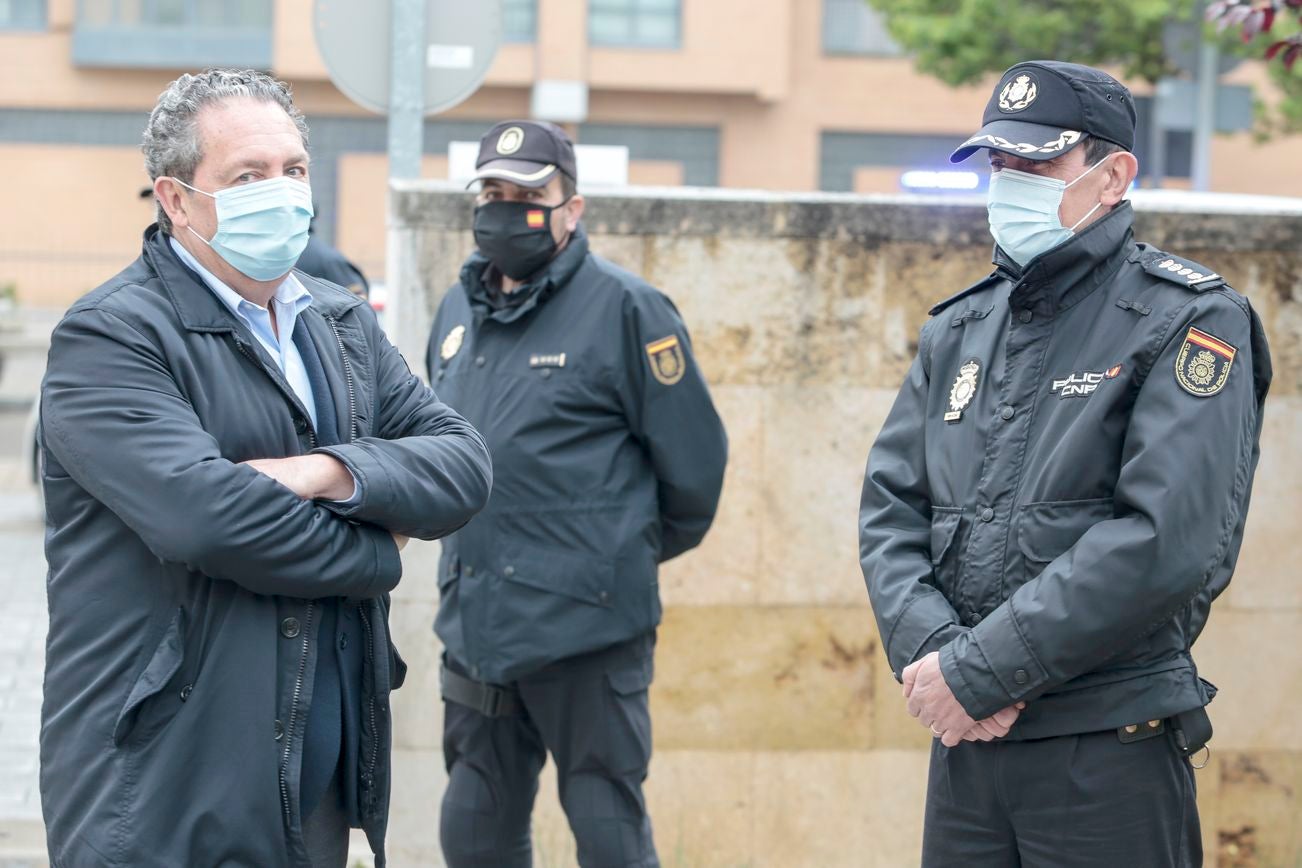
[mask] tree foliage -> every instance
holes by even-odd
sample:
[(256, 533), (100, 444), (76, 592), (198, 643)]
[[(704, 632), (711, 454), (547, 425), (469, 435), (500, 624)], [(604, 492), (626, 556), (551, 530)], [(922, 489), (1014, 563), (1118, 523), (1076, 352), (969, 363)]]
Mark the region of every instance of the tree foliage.
[[(864, 0), (883, 15), (891, 37), (914, 58), (918, 70), (952, 85), (968, 84), (1028, 59), (1051, 59), (1119, 68), (1124, 79), (1154, 82), (1176, 72), (1164, 49), (1163, 30), (1168, 21), (1192, 21), (1196, 14), (1196, 0)], [(1262, 116), (1262, 127), (1272, 132), (1302, 130), (1302, 61), (1291, 69), (1287, 58), (1302, 59), (1302, 47), (1290, 55), (1295, 44), (1302, 46), (1302, 28), (1295, 13), (1302, 13), (1302, 0), (1219, 0), (1208, 7), (1208, 15), (1222, 5), (1232, 12), (1231, 31), (1220, 41), (1223, 48), (1252, 56), (1263, 56), (1275, 43), (1286, 42), (1273, 50), (1279, 61), (1272, 65), (1272, 75), (1285, 97), (1273, 112)], [(1269, 6), (1276, 10), (1269, 24), (1256, 14)], [(1247, 23), (1247, 43), (1237, 34)]]

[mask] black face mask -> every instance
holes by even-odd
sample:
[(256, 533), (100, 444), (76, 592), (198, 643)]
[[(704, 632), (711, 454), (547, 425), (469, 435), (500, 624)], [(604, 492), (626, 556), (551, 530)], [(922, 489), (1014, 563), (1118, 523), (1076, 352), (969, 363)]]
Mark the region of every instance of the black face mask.
[(551, 233), (551, 215), (554, 210), (565, 205), (547, 206), (525, 202), (493, 201), (475, 207), (473, 229), (476, 246), (502, 273), (514, 280), (523, 281), (544, 267), (555, 255), (559, 246)]

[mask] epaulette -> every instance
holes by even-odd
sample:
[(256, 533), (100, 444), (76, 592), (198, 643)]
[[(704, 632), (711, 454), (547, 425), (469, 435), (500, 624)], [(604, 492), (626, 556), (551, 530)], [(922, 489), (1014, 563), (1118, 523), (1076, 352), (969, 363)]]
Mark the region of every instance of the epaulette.
[(1183, 286), (1196, 292), (1201, 292), (1227, 285), (1226, 281), (1217, 273), (1195, 262), (1151, 248), (1141, 255), (1141, 265), (1149, 273), (1155, 276)]
[(1000, 279), (998, 272), (994, 272), (979, 281), (933, 306), (928, 312), (928, 316), (933, 316), (952, 304), (984, 288)]

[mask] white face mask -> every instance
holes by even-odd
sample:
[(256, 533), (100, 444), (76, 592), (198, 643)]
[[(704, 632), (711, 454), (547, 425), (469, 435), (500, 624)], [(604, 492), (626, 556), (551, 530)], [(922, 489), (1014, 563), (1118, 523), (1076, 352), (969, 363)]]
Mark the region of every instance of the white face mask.
[(1069, 183), (1057, 179), (1005, 168), (991, 175), (988, 193), (988, 216), (991, 232), (999, 246), (1022, 267), (1038, 256), (1070, 239), (1078, 227), (1101, 207), (1101, 201), (1069, 228), (1062, 225), (1058, 215), (1065, 190), (1077, 183), (1106, 161), (1106, 156)]

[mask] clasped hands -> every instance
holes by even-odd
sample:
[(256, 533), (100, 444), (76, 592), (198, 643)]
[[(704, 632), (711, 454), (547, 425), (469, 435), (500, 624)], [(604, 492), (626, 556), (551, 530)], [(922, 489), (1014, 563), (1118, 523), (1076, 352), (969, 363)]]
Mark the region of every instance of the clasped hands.
[(969, 717), (944, 679), (939, 662), (939, 652), (932, 652), (906, 667), (902, 673), (903, 691), (909, 714), (931, 729), (932, 733), (947, 747), (953, 747), (963, 741), (990, 741), (1007, 735), (1025, 706), (1023, 701), (1002, 709), (987, 719), (977, 721)]
[[(328, 453), (311, 453), (306, 455), (275, 459), (254, 459), (243, 463), (277, 482), (305, 500), (345, 501), (352, 496), (356, 483), (352, 474), (342, 462)], [(391, 533), (400, 551), (408, 541), (408, 537)]]

